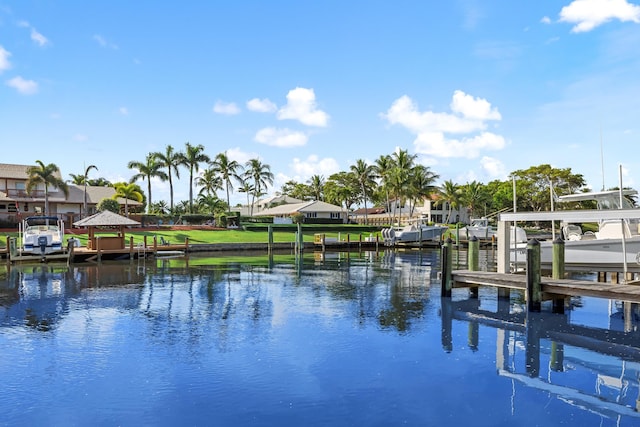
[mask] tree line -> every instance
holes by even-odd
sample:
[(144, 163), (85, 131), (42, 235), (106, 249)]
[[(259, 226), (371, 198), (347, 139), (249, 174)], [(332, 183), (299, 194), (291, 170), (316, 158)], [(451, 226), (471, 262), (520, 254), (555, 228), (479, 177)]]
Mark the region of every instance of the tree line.
[[(275, 193), (303, 200), (317, 200), (341, 206), (349, 212), (356, 206), (364, 207), (364, 216), (367, 223), (368, 206), (384, 206), (391, 223), (398, 214), (398, 207), (405, 206), (412, 217), (417, 206), (427, 201), (448, 207), (446, 222), (450, 222), (454, 210), (466, 208), (472, 216), (485, 216), (515, 208), (520, 211), (534, 211), (549, 210), (553, 195), (571, 194), (585, 189), (586, 183), (582, 175), (573, 173), (570, 168), (556, 168), (545, 164), (511, 172), (507, 180), (494, 180), (485, 184), (475, 181), (460, 184), (448, 179), (437, 185), (440, 175), (427, 166), (417, 163), (417, 156), (405, 150), (397, 150), (391, 154), (381, 155), (372, 163), (359, 159), (345, 171), (341, 171), (328, 176), (314, 175), (304, 182), (288, 181)], [(102, 178), (89, 179), (89, 172), (98, 167), (91, 165), (80, 174), (70, 174), (72, 184), (113, 186), (117, 197), (140, 202), (146, 206), (147, 213), (178, 215), (186, 213), (215, 215), (230, 210), (230, 194), (236, 190), (245, 193), (251, 216), (256, 200), (267, 194), (275, 179), (270, 166), (255, 157), (243, 164), (229, 158), (225, 151), (212, 157), (206, 154), (204, 145), (193, 145), (187, 142), (182, 150), (177, 150), (171, 145), (167, 145), (164, 151), (148, 153), (144, 161), (131, 161), (126, 165), (134, 172), (129, 182), (111, 183)], [(59, 172), (55, 164), (46, 165), (39, 160), (28, 171), (27, 189), (34, 188), (35, 184), (43, 182), (66, 191), (66, 183), (56, 178), (54, 172)], [(189, 200), (175, 203), (174, 198), (174, 183), (186, 171), (189, 181)], [(170, 201), (152, 201), (152, 178), (169, 182)], [(138, 185), (139, 181), (146, 182), (146, 192)], [(517, 197), (514, 204), (514, 185)], [(218, 192), (223, 193), (224, 199), (218, 196)], [(194, 198), (194, 189), (199, 191)]]

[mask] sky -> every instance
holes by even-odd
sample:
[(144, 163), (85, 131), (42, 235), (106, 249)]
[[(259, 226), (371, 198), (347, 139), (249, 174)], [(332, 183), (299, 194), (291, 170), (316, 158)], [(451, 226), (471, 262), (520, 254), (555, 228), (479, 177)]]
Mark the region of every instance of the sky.
[[(257, 157), (276, 175), (271, 195), (290, 179), (305, 183), (313, 175), (328, 177), (362, 159), (370, 163), (399, 149), (406, 150), (440, 177), (436, 183), (505, 180), (512, 171), (544, 164), (582, 174), (593, 191), (620, 185), (635, 188), (640, 181), (640, 158), (637, 139), (640, 134), (640, 1), (622, 0), (419, 0), (385, 1), (376, 0), (158, 1), (0, 0), (0, 163), (33, 164), (38, 160), (58, 165), (65, 180), (95, 164), (89, 178), (103, 177), (113, 182), (128, 181), (136, 171), (126, 168), (129, 161), (144, 161), (148, 153), (201, 144), (210, 158), (222, 152), (242, 164)], [(175, 201), (188, 200), (188, 171), (184, 168), (175, 186)], [(169, 184), (152, 179), (152, 201), (169, 200)], [(246, 202), (245, 194), (233, 192), (232, 204)]]

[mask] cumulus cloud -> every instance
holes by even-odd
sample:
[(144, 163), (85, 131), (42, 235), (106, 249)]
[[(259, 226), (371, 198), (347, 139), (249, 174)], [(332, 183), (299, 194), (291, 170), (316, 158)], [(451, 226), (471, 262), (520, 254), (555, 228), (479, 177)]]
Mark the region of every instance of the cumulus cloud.
[(281, 120), (290, 119), (297, 120), (306, 125), (311, 126), (324, 127), (328, 125), (329, 115), (323, 111), (317, 108), (315, 94), (313, 89), (301, 88), (298, 87), (288, 92), (287, 97), (287, 104), (278, 110), (277, 118)]
[(38, 92), (38, 83), (32, 80), (27, 80), (21, 77), (22, 76), (18, 76), (6, 81), (6, 85), (15, 89), (20, 93), (26, 95), (30, 95), (34, 94)]
[[(394, 101), (388, 111), (382, 115), (389, 123), (401, 125), (417, 136), (413, 143), (417, 153), (440, 158), (462, 157), (477, 158), (483, 150), (500, 150), (506, 145), (503, 137), (494, 133), (487, 131), (487, 122), (501, 120), (501, 115), (497, 108), (493, 107), (487, 100), (474, 97), (458, 90), (454, 92), (450, 106), (452, 113), (427, 111), (421, 112), (413, 101), (406, 95)], [(461, 135), (460, 139), (450, 135)]]
[(277, 111), (277, 107), (275, 103), (274, 103), (268, 99), (263, 99), (253, 98), (246, 103), (247, 109), (251, 111), (257, 112), (272, 113)]
[(6, 50), (0, 45), (0, 73), (5, 70), (11, 68), (11, 64), (9, 60), (11, 53)]
[(290, 147), (303, 146), (308, 142), (308, 137), (305, 133), (291, 130), (287, 128), (279, 128), (270, 127), (261, 129), (257, 132), (254, 138), (255, 141), (266, 145), (278, 147)]
[(238, 147), (226, 149), (226, 153), (229, 159), (234, 160), (241, 164), (245, 164), (250, 159), (260, 158), (260, 156), (256, 153), (245, 152)]
[(294, 180), (303, 182), (314, 175), (321, 175), (327, 177), (340, 171), (340, 168), (337, 161), (332, 158), (320, 158), (316, 155), (311, 155), (303, 160), (294, 157), (293, 162), (290, 166), (295, 175)]
[(506, 176), (506, 169), (503, 163), (499, 160), (488, 156), (484, 156), (480, 161), (481, 166), (484, 171), (488, 175), (492, 178), (498, 179)]
[(236, 104), (232, 102), (230, 103), (225, 103), (221, 101), (217, 101), (213, 107), (213, 111), (218, 114), (233, 115), (239, 114), (240, 110)]
[(543, 16), (545, 17), (541, 18), (540, 22), (544, 24), (551, 24), (551, 19), (547, 16)]
[(102, 36), (98, 34), (97, 34), (93, 36), (93, 38), (100, 46), (104, 48), (108, 48), (116, 50), (119, 49), (117, 45), (108, 41)]
[(623, 22), (630, 21), (640, 24), (640, 6), (629, 3), (627, 0), (575, 0), (568, 5), (562, 8), (560, 12), (560, 22), (566, 22), (574, 25), (571, 31), (575, 33), (591, 31), (598, 26), (615, 19)]

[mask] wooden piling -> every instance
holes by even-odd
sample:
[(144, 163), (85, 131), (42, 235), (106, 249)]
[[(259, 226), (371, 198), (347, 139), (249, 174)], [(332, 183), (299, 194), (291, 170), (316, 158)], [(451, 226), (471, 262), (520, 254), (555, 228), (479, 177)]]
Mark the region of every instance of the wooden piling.
[[(480, 243), (479, 240), (476, 236), (472, 236), (468, 243), (467, 259), (468, 269), (471, 271), (479, 271), (479, 247)], [(478, 297), (478, 287), (470, 287), (470, 295), (473, 299)]]
[[(559, 236), (553, 241), (552, 254), (552, 278), (557, 279), (563, 279), (565, 275), (565, 243)], [(565, 298), (554, 298), (553, 301), (552, 311), (555, 313), (564, 313), (564, 308)]]
[(441, 249), (441, 297), (451, 297), (452, 281), (452, 252), (451, 254), (452, 238), (447, 238)]
[(271, 254), (273, 249), (273, 227), (272, 225), (268, 225), (268, 253)]
[(526, 290), (526, 299), (529, 312), (541, 312), (541, 307), (542, 296), (541, 287), (540, 252), (540, 243), (535, 239), (531, 239), (527, 244)]

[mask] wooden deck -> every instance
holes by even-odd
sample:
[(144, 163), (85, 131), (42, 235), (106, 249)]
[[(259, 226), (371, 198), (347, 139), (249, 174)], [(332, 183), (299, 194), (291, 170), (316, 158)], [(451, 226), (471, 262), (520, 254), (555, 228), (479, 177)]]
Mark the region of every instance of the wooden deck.
[[(586, 296), (616, 300), (640, 303), (640, 284), (633, 282), (622, 284), (601, 283), (592, 281), (565, 279), (554, 279), (547, 277), (541, 277), (541, 286), (544, 299), (552, 299), (564, 296)], [(522, 274), (504, 274), (492, 272), (461, 270), (452, 271), (452, 288), (459, 288), (485, 286), (508, 289), (525, 290), (526, 286), (526, 276)]]

